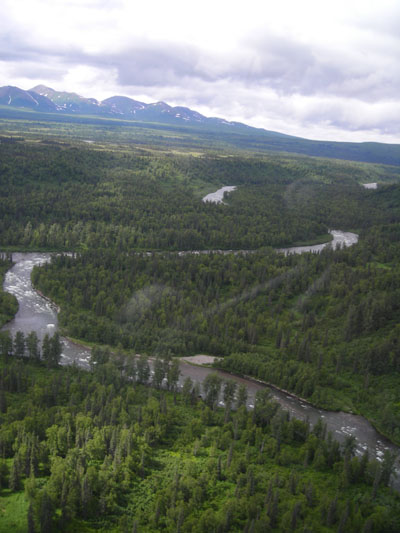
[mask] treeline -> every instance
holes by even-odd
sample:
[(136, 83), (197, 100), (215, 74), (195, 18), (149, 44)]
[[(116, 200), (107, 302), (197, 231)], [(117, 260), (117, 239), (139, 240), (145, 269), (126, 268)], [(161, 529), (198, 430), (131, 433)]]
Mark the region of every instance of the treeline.
[(255, 376), (296, 393), (321, 406), (363, 412), (375, 421), (384, 432), (399, 441), (400, 415), (396, 391), (400, 359), (399, 323), (400, 319), (400, 229), (397, 224), (373, 229), (363, 235), (358, 246), (336, 251), (327, 249), (320, 254), (293, 255), (286, 257), (271, 250), (245, 254), (127, 254), (104, 250), (91, 250), (79, 255), (54, 257), (51, 263), (34, 269), (32, 279), (37, 287), (61, 306), (60, 323), (72, 337), (154, 354), (170, 351), (175, 355), (202, 353), (227, 356), (223, 363), (226, 369)]
[(25, 357), (34, 362), (43, 362), (48, 368), (57, 367), (61, 360), (62, 348), (62, 344), (59, 333), (55, 332), (53, 337), (46, 333), (42, 341), (40, 341), (35, 330), (26, 335), (20, 330), (15, 333), (14, 338), (9, 331), (0, 331), (0, 355), (6, 360), (13, 357), (21, 358)]
[[(128, 251), (134, 249), (161, 249), (180, 250), (217, 248), (232, 249), (255, 249), (265, 246), (277, 247), (321, 237), (330, 228), (364, 228), (378, 222), (398, 220), (399, 216), (392, 201), (397, 189), (395, 185), (383, 187), (382, 191), (366, 191), (357, 182), (361, 180), (390, 179), (390, 167), (364, 166), (350, 163), (318, 161), (305, 158), (250, 157), (205, 155), (197, 157), (187, 155), (155, 154), (141, 150), (116, 151), (67, 144), (15, 142), (0, 144), (0, 241), (3, 246), (22, 246), (28, 249), (74, 250), (104, 247)], [(229, 198), (229, 205), (209, 205), (200, 201), (203, 195), (226, 184), (239, 186)]]
[[(400, 368), (400, 271), (398, 266), (400, 257), (400, 226), (394, 225), (372, 230), (363, 236), (357, 247), (335, 252), (306, 290), (294, 301), (285, 294), (280, 301), (286, 308), (276, 316), (274, 328), (270, 330), (267, 349), (263, 350), (259, 347), (251, 354), (247, 352), (232, 354), (223, 361), (222, 366), (228, 370), (254, 376), (294, 392), (316, 404), (329, 408), (344, 409), (363, 413), (383, 432), (400, 443), (400, 413), (398, 401), (398, 375)], [(325, 254), (314, 260), (322, 266)]]
[[(176, 254), (116, 254), (111, 251), (101, 249), (88, 251), (76, 257), (62, 255), (52, 258), (52, 262), (42, 268), (34, 268), (32, 275), (34, 285), (61, 305), (60, 321), (72, 336), (99, 343), (114, 345), (121, 343), (123, 347), (143, 351), (170, 350), (176, 355), (204, 350), (218, 354), (227, 354), (236, 348), (243, 348), (256, 341), (260, 332), (265, 333), (263, 321), (250, 324), (249, 320), (255, 319), (254, 298), (264, 299), (269, 286), (275, 284), (269, 280), (277, 278), (276, 285), (281, 284), (289, 264), (298, 265), (299, 257), (286, 258), (272, 251), (256, 254), (212, 254), (180, 256)], [(302, 277), (300, 270), (295, 278)], [(306, 287), (307, 279), (301, 282)]]
[[(396, 532), (400, 518), (399, 496), (388, 489), (395, 459), (387, 452), (382, 462), (370, 461), (367, 452), (360, 458), (355, 455), (354, 439), (350, 437), (340, 447), (320, 421), (312, 428), (305, 422), (293, 419), (272, 402), (267, 389), (257, 392), (253, 411), (246, 411), (246, 389), (237, 390), (234, 382), (223, 382), (216, 374), (210, 374), (203, 384), (204, 401), (199, 399), (200, 388), (187, 378), (181, 394), (173, 394), (174, 385), (158, 384), (154, 367), (153, 389), (139, 383), (140, 365), (149, 363), (125, 355), (114, 359), (106, 350), (94, 350), (91, 373), (73, 367), (46, 369), (25, 357), (3, 356), (0, 368), (1, 425), (0, 430), (0, 489), (3, 503), (24, 490), (25, 504), (21, 498), (19, 512), (26, 515), (17, 525), (16, 517), (3, 512), (0, 518), (0, 529), (21, 532), (83, 531), (148, 532), (161, 531), (174, 532), (297, 531)], [(170, 368), (172, 363), (165, 357), (160, 363)], [(224, 408), (216, 407), (223, 398)]]
[(13, 266), (11, 255), (9, 254), (4, 254), (0, 253), (0, 327), (9, 321), (14, 317), (18, 310), (18, 303), (15, 296), (5, 292), (2, 290), (4, 279), (5, 273)]

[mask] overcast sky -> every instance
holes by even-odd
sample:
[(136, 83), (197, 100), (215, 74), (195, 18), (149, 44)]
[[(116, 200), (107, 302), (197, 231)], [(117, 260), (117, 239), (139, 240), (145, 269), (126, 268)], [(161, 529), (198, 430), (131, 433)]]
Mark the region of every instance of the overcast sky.
[(196, 0), (158, 0), (142, 2), (135, 0), (2, 0), (0, 22), (0, 85), (15, 85), (24, 89), (43, 83), (57, 90), (65, 90), (101, 100), (112, 95), (123, 95), (146, 102), (165, 101), (171, 105), (185, 105), (208, 116), (216, 116), (271, 130), (316, 139), (393, 142), (400, 143), (400, 0)]

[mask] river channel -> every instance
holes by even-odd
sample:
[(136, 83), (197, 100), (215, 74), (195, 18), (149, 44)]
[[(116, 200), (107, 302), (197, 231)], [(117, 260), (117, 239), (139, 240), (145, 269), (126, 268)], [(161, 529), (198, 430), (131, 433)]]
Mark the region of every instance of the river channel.
[[(54, 334), (58, 326), (57, 307), (33, 289), (30, 277), (33, 267), (44, 263), (50, 260), (52, 254), (42, 253), (13, 253), (14, 266), (7, 272), (4, 284), (4, 290), (16, 296), (19, 304), (19, 309), (14, 319), (4, 326), (2, 330), (8, 330), (13, 336), (19, 329), (26, 334), (35, 330), (41, 340), (46, 333)], [(313, 425), (321, 418), (326, 424), (328, 429), (339, 442), (343, 442), (347, 436), (353, 435), (356, 439), (356, 454), (360, 456), (368, 449), (371, 457), (382, 460), (385, 449), (400, 455), (400, 448), (396, 446), (376, 432), (372, 425), (363, 417), (347, 413), (326, 411), (315, 407), (291, 395), (276, 389), (271, 389), (273, 398), (294, 417), (309, 421)], [(88, 369), (89, 350), (62, 337), (62, 364), (77, 364)], [(195, 366), (181, 360), (180, 367), (181, 372), (180, 387), (187, 376), (200, 384), (209, 373), (216, 370), (205, 367)], [(248, 407), (253, 407), (256, 392), (267, 386), (254, 380), (241, 378), (222, 371), (217, 371), (223, 379), (233, 379), (237, 382), (245, 384), (248, 390)], [(400, 491), (400, 467), (398, 463), (396, 470), (397, 476), (392, 482), (393, 487)], [(331, 233), (342, 241), (346, 238), (338, 237), (339, 232)], [(307, 247), (307, 251), (313, 251), (313, 247)], [(296, 250), (297, 254), (306, 250)], [(346, 240), (345, 245), (353, 244)]]

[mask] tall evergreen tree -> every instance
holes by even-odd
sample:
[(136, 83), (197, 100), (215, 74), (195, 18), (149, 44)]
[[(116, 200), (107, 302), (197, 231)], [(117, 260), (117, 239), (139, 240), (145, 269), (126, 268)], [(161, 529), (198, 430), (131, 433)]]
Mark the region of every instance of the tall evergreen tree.
[(51, 348), (51, 341), (50, 337), (48, 333), (47, 332), (43, 339), (42, 344), (42, 358), (48, 367), (51, 367), (51, 357), (52, 353)]
[(154, 386), (155, 387), (159, 389), (161, 388), (163, 380), (165, 376), (165, 366), (163, 361), (160, 356), (156, 356), (155, 361), (154, 359), (153, 370), (154, 372), (152, 382)]
[(50, 343), (51, 365), (52, 366), (58, 366), (59, 362), (60, 362), (62, 350), (62, 346), (60, 336), (58, 332), (56, 332), (51, 339)]
[(207, 375), (203, 382), (203, 389), (205, 397), (205, 402), (210, 408), (214, 410), (218, 403), (220, 391), (222, 383), (222, 378), (215, 373), (212, 373)]
[(14, 355), (17, 357), (23, 357), (25, 352), (25, 337), (23, 332), (21, 331), (17, 331), (14, 338)]
[(37, 335), (35, 331), (32, 331), (27, 335), (26, 340), (26, 345), (30, 359), (34, 360), (35, 361), (39, 361), (40, 359), (39, 340)]
[(16, 455), (13, 460), (10, 470), (9, 479), (9, 486), (10, 490), (14, 492), (20, 490), (21, 486), (21, 469), (19, 461), (18, 456)]
[(136, 365), (137, 375), (137, 381), (142, 384), (146, 384), (148, 382), (150, 375), (150, 367), (149, 365), (148, 358), (146, 355), (142, 354), (137, 361)]
[(226, 422), (229, 418), (229, 414), (231, 410), (235, 395), (237, 385), (235, 381), (231, 380), (229, 380), (225, 382), (223, 390), (223, 400), (225, 404), (225, 420)]

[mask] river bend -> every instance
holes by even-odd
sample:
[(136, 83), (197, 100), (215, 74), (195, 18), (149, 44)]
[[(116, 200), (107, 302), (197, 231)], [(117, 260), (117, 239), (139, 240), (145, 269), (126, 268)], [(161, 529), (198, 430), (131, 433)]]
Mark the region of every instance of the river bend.
[[(36, 253), (13, 253), (14, 266), (5, 275), (4, 290), (16, 296), (19, 304), (19, 309), (14, 319), (4, 326), (2, 330), (8, 330), (13, 336), (19, 329), (26, 334), (35, 330), (41, 340), (47, 332), (51, 334), (58, 328), (57, 309), (52, 303), (33, 289), (30, 277), (33, 267), (44, 263), (50, 260), (52, 254)], [(343, 442), (347, 436), (353, 435), (356, 439), (356, 455), (361, 456), (367, 448), (371, 456), (381, 460), (386, 449), (399, 455), (400, 448), (381, 436), (366, 419), (360, 416), (341, 412), (331, 412), (316, 408), (304, 401), (276, 389), (272, 389), (272, 395), (276, 401), (294, 417), (305, 420), (309, 420), (311, 424), (315, 424), (320, 418), (326, 423), (328, 429), (339, 442)], [(62, 353), (61, 360), (62, 364), (77, 364), (87, 369), (90, 355), (90, 350), (74, 343), (62, 337)], [(206, 376), (216, 370), (205, 367), (192, 365), (182, 360), (180, 366), (181, 373), (180, 387), (187, 376), (201, 384)], [(256, 392), (267, 386), (254, 380), (241, 378), (222, 371), (217, 372), (224, 379), (233, 379), (239, 383), (245, 384), (248, 390), (248, 407), (253, 407)], [(396, 466), (397, 478), (391, 482), (393, 487), (400, 491), (400, 464)]]

